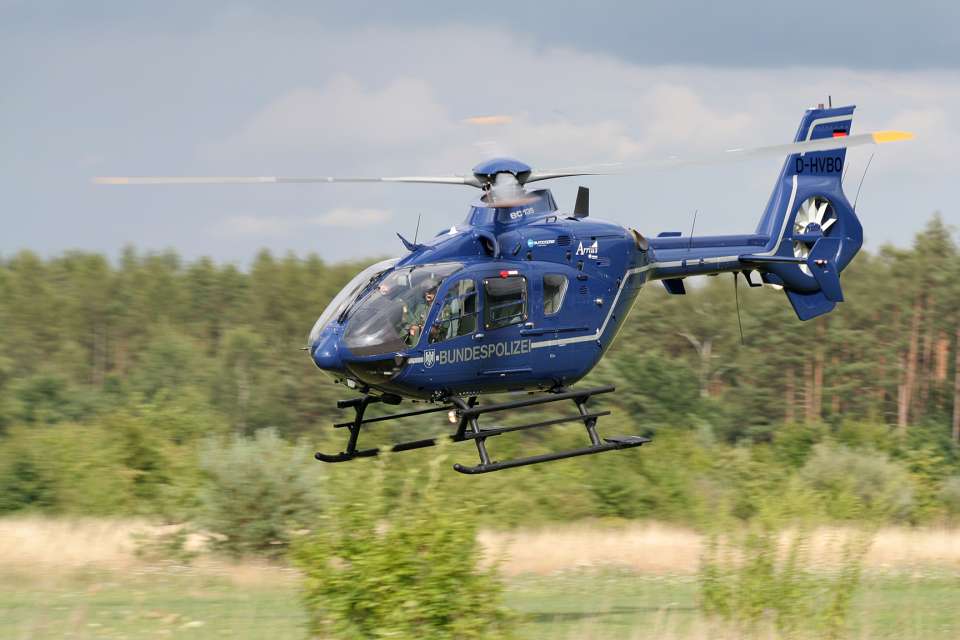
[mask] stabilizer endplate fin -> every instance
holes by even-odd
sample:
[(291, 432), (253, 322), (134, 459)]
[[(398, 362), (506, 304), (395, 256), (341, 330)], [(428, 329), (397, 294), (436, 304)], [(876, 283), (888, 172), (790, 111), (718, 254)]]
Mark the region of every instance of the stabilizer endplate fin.
[(677, 278), (673, 279), (666, 279), (661, 281), (669, 294), (674, 295), (685, 295), (685, 286), (682, 278)]
[(835, 308), (836, 302), (829, 300), (822, 291), (818, 291), (810, 293), (797, 292), (785, 289), (786, 294), (794, 310), (801, 321), (805, 321), (830, 312)]
[(841, 243), (840, 239), (822, 237), (816, 241), (807, 260), (807, 264), (826, 298), (833, 302), (843, 301), (843, 297), (836, 260), (840, 250)]

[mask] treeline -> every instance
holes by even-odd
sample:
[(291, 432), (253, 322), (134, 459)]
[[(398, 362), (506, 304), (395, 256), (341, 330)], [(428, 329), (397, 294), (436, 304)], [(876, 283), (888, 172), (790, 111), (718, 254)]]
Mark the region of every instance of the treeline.
[(186, 265), (175, 253), (139, 254), (128, 248), (115, 266), (102, 255), (73, 252), (46, 261), (24, 251), (0, 263), (0, 427), (84, 420), (116, 407), (197, 393), (237, 431), (248, 432), (273, 425), (288, 436), (309, 432), (337, 395), (301, 350), (313, 322), (325, 305), (364, 264), (325, 265), (317, 256), (275, 258), (266, 250), (257, 256), (249, 272), (203, 259)]
[[(719, 503), (739, 517), (749, 518), (764, 500), (790, 489), (828, 519), (875, 517), (912, 523), (954, 517), (960, 512), (960, 312), (960, 257), (949, 230), (935, 217), (910, 249), (884, 248), (875, 254), (861, 253), (843, 276), (845, 300), (833, 314), (807, 323), (799, 323), (782, 292), (738, 286), (744, 341), (741, 346), (732, 277), (709, 279), (683, 296), (667, 296), (657, 282), (644, 291), (610, 353), (583, 384), (614, 382), (619, 393), (604, 399), (616, 415), (600, 425), (605, 433), (653, 433), (654, 444), (641, 450), (512, 471), (486, 478), (462, 478), (450, 471), (450, 483), (495, 497), (498, 523), (596, 516), (655, 517), (694, 523)], [(301, 351), (311, 326), (328, 301), (365, 263), (327, 265), (318, 256), (277, 258), (264, 250), (247, 271), (203, 259), (186, 264), (173, 253), (140, 254), (130, 248), (114, 264), (102, 255), (74, 252), (46, 260), (26, 251), (0, 260), (0, 512), (35, 509), (89, 513), (156, 513), (189, 518), (203, 508), (224, 518), (236, 511), (215, 492), (239, 496), (238, 484), (273, 481), (269, 494), (281, 501), (291, 468), (315, 446), (340, 447), (328, 425), (338, 416), (333, 406), (348, 390), (332, 384)], [(502, 446), (528, 451), (568, 445), (581, 435), (568, 427), (549, 434), (529, 434)], [(321, 508), (324, 493), (301, 489), (291, 513), (268, 516), (279, 522), (297, 520), (292, 514)], [(414, 451), (396, 465), (416, 465), (437, 454)], [(303, 474), (327, 473), (307, 458)], [(363, 474), (360, 462), (337, 467)], [(251, 489), (250, 510), (261, 501)], [(230, 477), (237, 466), (247, 475)]]

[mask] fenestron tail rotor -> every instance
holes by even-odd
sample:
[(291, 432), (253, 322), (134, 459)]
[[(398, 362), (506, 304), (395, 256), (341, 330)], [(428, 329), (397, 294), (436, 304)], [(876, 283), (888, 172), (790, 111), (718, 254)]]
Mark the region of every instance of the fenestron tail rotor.
[[(820, 196), (813, 196), (808, 198), (801, 204), (794, 220), (794, 236), (803, 236), (793, 241), (793, 252), (795, 257), (805, 260), (809, 257), (813, 244), (810, 240), (810, 236), (830, 236), (828, 232), (837, 220), (837, 215), (832, 204), (827, 198)], [(807, 275), (813, 275), (806, 263), (801, 263), (799, 267)]]

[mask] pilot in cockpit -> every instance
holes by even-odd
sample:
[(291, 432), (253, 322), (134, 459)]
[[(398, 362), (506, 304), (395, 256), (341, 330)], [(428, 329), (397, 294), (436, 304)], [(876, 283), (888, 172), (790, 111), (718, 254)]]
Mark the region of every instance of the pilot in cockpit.
[(432, 281), (426, 285), (422, 299), (417, 300), (411, 305), (405, 304), (403, 308), (402, 323), (402, 337), (408, 346), (412, 346), (417, 343), (426, 321), (427, 316), (434, 301), (440, 283)]

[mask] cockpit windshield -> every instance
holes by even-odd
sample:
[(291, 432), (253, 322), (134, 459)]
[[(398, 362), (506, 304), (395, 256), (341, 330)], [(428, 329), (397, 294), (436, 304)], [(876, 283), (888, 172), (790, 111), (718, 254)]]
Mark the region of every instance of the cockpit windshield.
[(367, 284), (382, 273), (392, 267), (398, 262), (399, 258), (393, 258), (379, 262), (368, 267), (355, 276), (334, 298), (328, 305), (313, 327), (308, 338), (308, 345), (312, 345), (330, 320), (337, 317), (352, 303)]
[(436, 298), (437, 291), (445, 279), (463, 267), (460, 263), (438, 263), (399, 269), (385, 277), (357, 306), (351, 313), (344, 338), (346, 346), (357, 356), (375, 355), (406, 350), (416, 345), (419, 341), (430, 310)]

